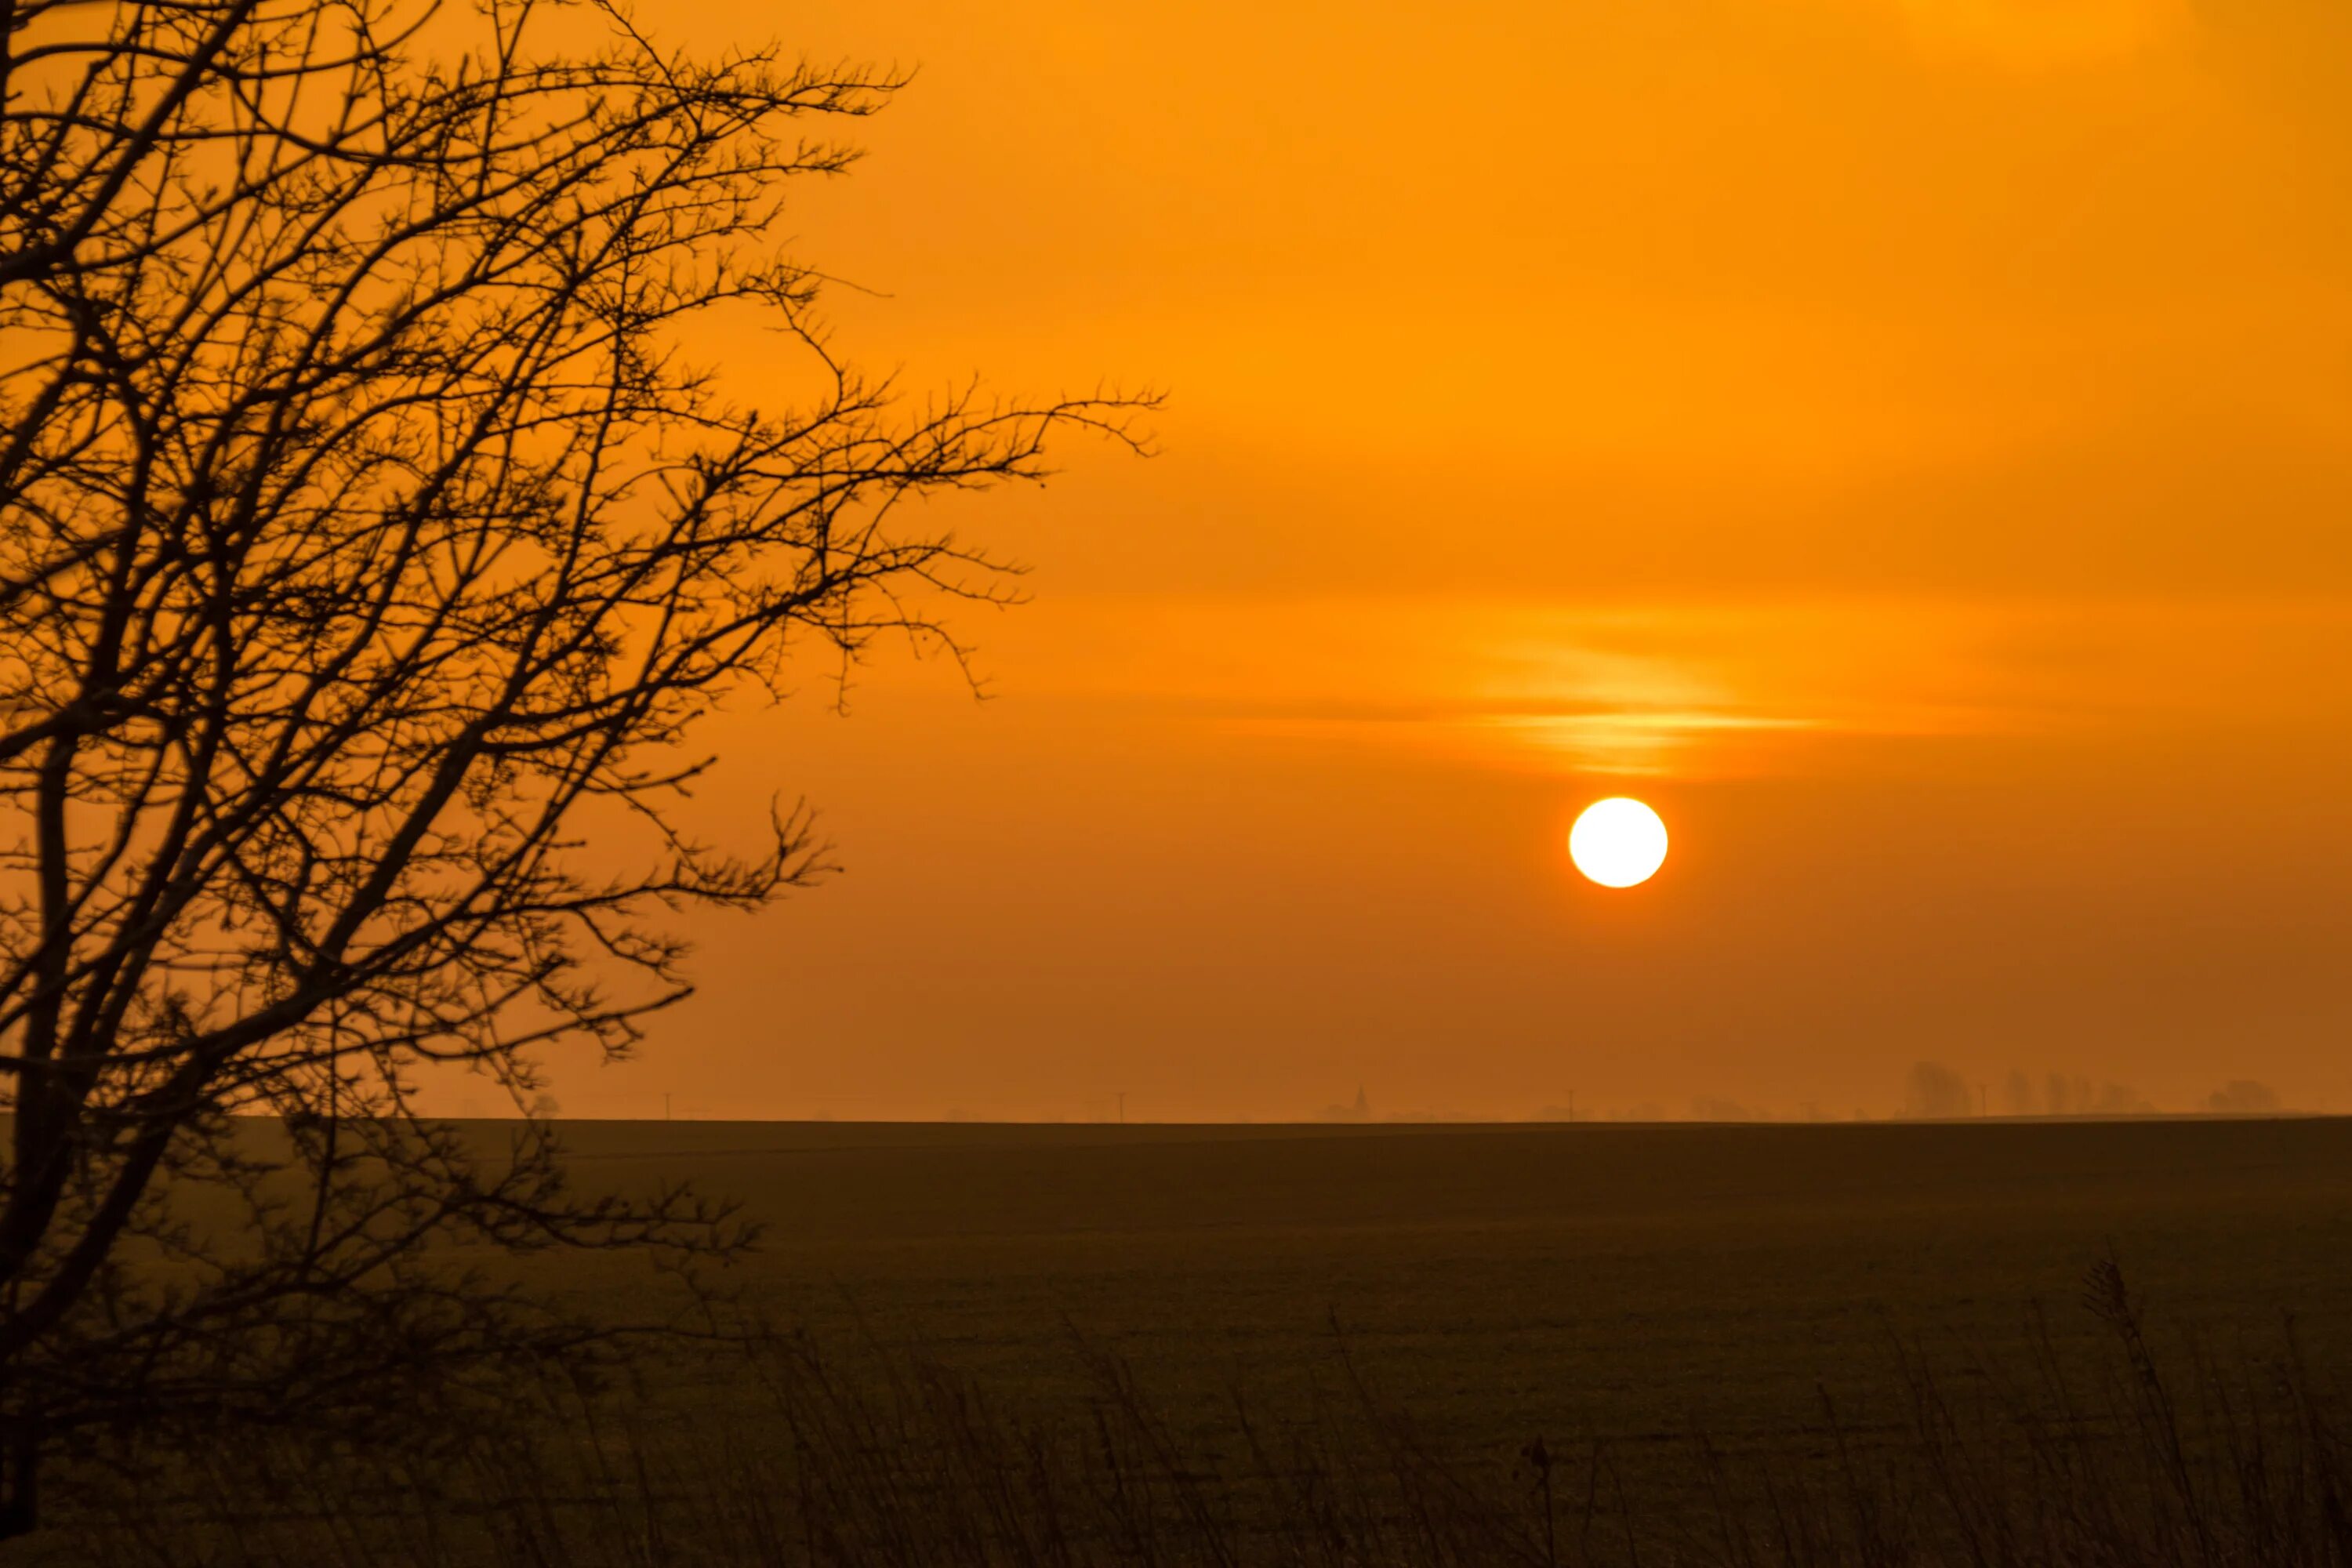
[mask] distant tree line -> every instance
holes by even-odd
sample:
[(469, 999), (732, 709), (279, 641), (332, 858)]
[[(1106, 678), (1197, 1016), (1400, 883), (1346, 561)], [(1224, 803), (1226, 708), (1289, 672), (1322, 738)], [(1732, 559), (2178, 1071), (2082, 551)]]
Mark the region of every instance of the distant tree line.
[[(2152, 1114), (2158, 1109), (2148, 1098), (2129, 1086), (2052, 1071), (2038, 1084), (2021, 1068), (2008, 1070), (1996, 1100), (1986, 1086), (1974, 1086), (1957, 1069), (1939, 1060), (1915, 1061), (1906, 1076), (1903, 1116), (1916, 1120), (1948, 1120), (1990, 1114), (2017, 1117), (2126, 1116)], [(2219, 1114), (2272, 1114), (2283, 1108), (2280, 1097), (2267, 1085), (2250, 1079), (2236, 1079), (2213, 1091), (2195, 1109)]]

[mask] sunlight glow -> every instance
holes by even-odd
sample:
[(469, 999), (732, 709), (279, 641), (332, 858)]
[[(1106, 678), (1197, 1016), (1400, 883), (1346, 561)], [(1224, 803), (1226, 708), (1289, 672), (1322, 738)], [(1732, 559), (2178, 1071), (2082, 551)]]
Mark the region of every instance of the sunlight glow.
[(1594, 803), (1580, 814), (1570, 833), (1570, 853), (1580, 872), (1594, 882), (1609, 888), (1628, 888), (1648, 880), (1660, 868), (1667, 851), (1668, 838), (1664, 825), (1655, 811), (1642, 802), (1627, 797), (1612, 797)]

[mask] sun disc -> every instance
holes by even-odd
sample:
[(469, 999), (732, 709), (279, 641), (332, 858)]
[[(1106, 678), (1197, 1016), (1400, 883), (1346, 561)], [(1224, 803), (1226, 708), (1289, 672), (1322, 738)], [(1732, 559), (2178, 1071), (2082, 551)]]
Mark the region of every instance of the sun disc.
[(1570, 857), (1579, 870), (1591, 880), (1604, 887), (1622, 889), (1646, 881), (1660, 868), (1667, 850), (1668, 837), (1664, 822), (1651, 806), (1630, 797), (1610, 797), (1589, 805), (1578, 817), (1568, 838)]

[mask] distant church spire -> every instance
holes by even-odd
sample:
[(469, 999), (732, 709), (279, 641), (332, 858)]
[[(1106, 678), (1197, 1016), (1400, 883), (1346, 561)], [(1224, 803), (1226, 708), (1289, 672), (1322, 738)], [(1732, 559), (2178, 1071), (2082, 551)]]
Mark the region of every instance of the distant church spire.
[(1355, 1114), (1360, 1117), (1369, 1117), (1370, 1109), (1368, 1098), (1364, 1087), (1360, 1085), (1354, 1106)]

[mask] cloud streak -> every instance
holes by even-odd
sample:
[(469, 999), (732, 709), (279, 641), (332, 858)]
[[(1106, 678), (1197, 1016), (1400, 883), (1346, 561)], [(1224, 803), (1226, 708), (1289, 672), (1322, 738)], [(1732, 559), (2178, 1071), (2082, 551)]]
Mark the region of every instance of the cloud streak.
[(2327, 651), (2352, 635), (2352, 604), (2333, 600), (2218, 604), (1878, 600), (1573, 606), (1475, 600), (1174, 600), (1061, 605), (1064, 638), (1083, 634), (1095, 654), (1081, 668), (1013, 668), (1008, 686), (1169, 710), (1239, 736), (1410, 750), (1513, 771), (1699, 777), (1808, 771), (1824, 741), (1857, 737), (1907, 741), (2030, 734), (2090, 739), (2127, 729), (2294, 722), (2352, 711), (2352, 683)]

